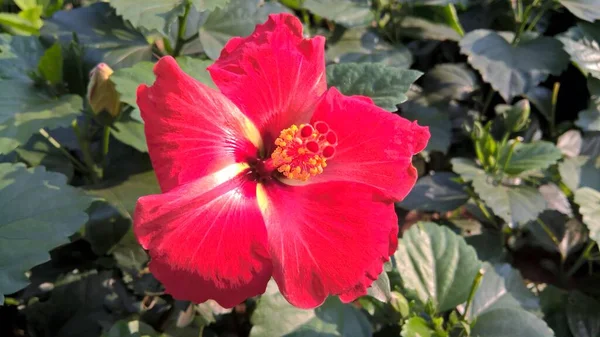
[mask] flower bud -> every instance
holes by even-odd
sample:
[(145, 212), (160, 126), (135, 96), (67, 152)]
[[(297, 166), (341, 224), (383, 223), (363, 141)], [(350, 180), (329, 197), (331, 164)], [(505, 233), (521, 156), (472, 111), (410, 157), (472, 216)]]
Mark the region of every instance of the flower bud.
[(504, 124), (507, 131), (512, 133), (522, 131), (527, 125), (529, 121), (530, 111), (530, 105), (528, 100), (523, 99), (511, 106), (509, 105), (501, 105), (497, 106), (496, 111), (504, 117)]
[(109, 79), (113, 72), (113, 71), (106, 63), (99, 63), (90, 73), (90, 79), (87, 90), (87, 98), (94, 115), (98, 115), (104, 112), (108, 113), (113, 118), (117, 117), (120, 112), (121, 105), (119, 93), (116, 91), (115, 84)]

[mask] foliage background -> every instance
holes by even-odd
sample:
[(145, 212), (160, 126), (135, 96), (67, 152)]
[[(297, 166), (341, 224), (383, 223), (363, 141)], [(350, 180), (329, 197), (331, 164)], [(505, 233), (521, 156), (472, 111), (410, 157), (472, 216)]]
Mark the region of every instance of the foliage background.
[[(0, 18), (0, 304), (0, 336), (404, 336), (472, 336), (575, 337), (600, 336), (600, 282), (598, 241), (600, 237), (600, 25), (600, 1), (594, 0), (145, 0), (77, 1), (59, 0), (2, 0)], [(433, 137), (426, 151), (414, 160), (421, 176), (413, 192), (396, 207), (403, 239), (392, 261), (364, 298), (346, 306), (333, 297), (317, 310), (297, 310), (285, 302), (272, 283), (265, 294), (227, 311), (210, 301), (199, 305), (171, 299), (146, 269), (147, 257), (131, 235), (131, 216), (137, 197), (159, 191), (148, 157), (141, 119), (135, 103), (135, 88), (141, 83), (153, 83), (152, 64), (162, 55), (173, 55), (186, 72), (208, 85), (213, 85), (205, 69), (230, 37), (247, 35), (272, 12), (293, 12), (304, 22), (306, 34), (327, 36), (327, 81), (345, 93), (371, 96), (379, 106), (430, 127)], [(102, 61), (116, 71), (94, 97), (86, 96), (90, 71)], [(116, 109), (95, 109), (94, 103), (121, 100)]]

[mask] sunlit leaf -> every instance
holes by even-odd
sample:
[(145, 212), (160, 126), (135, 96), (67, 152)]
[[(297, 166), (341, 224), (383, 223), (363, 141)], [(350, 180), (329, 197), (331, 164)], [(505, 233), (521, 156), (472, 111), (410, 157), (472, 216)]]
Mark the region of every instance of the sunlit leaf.
[(595, 20), (600, 19), (600, 4), (595, 0), (559, 0), (559, 2), (575, 15), (580, 18), (587, 21), (592, 22)]
[(584, 187), (575, 191), (575, 202), (580, 206), (579, 211), (582, 214), (584, 223), (588, 228), (590, 232), (590, 237), (597, 242), (600, 242), (600, 192), (588, 187)]
[[(562, 156), (561, 151), (552, 143), (544, 141), (540, 141), (526, 144), (520, 143), (515, 147), (509, 161), (503, 169), (505, 173), (512, 175), (518, 175), (525, 172), (544, 169), (557, 162)], [(501, 158), (500, 162), (504, 163), (507, 158)]]
[(504, 337), (508, 336), (517, 337), (553, 337), (554, 333), (541, 318), (539, 318), (533, 314), (522, 309), (506, 308), (501, 308), (488, 311), (477, 317), (475, 324), (472, 328), (471, 332), (471, 336), (492, 337)]
[(406, 321), (402, 327), (401, 336), (404, 337), (430, 337), (434, 336), (434, 332), (429, 325), (426, 320), (421, 317), (412, 317)]
[(304, 0), (303, 7), (317, 15), (321, 16), (347, 27), (364, 26), (374, 19), (374, 15), (371, 13), (369, 0)]

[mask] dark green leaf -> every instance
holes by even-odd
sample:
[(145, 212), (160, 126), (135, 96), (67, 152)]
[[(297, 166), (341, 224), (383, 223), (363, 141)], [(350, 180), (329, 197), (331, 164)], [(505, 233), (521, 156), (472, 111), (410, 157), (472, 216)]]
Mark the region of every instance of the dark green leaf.
[(109, 331), (100, 337), (159, 337), (162, 335), (157, 332), (149, 325), (139, 320), (133, 320), (129, 321), (125, 320), (122, 320), (117, 322), (111, 327)]
[(41, 33), (44, 38), (50, 40), (57, 38), (64, 44), (71, 43), (74, 31), (85, 48), (85, 60), (88, 66), (92, 67), (101, 62), (105, 62), (115, 69), (132, 66), (141, 61), (150, 61), (152, 57), (152, 46), (143, 35), (127, 26), (120, 17), (116, 15), (108, 3), (97, 3), (87, 7), (82, 7), (67, 11), (56, 12), (53, 17), (46, 21)]
[(597, 242), (600, 242), (600, 192), (588, 187), (584, 187), (575, 191), (574, 198), (576, 203), (580, 206), (579, 211), (582, 214), (584, 223), (590, 232), (590, 237)]
[(430, 138), (430, 139), (425, 150), (429, 152), (436, 151), (446, 153), (451, 144), (452, 132), (452, 125), (447, 112), (440, 109), (435, 106), (427, 106), (414, 101), (407, 101), (399, 108), (402, 112), (402, 116), (412, 121), (417, 121), (419, 125), (428, 126), (431, 134), (436, 136)]
[(508, 308), (525, 309), (531, 311), (535, 311), (539, 310), (539, 301), (536, 295), (531, 292), (526, 286), (520, 273), (508, 264), (499, 264), (494, 266), (488, 263), (484, 264), (484, 275), (480, 285), (476, 292), (467, 316), (471, 320), (487, 312), (502, 308)]
[(82, 100), (80, 96), (68, 95), (55, 99), (44, 96), (33, 87), (33, 83), (19, 80), (0, 80), (0, 153), (8, 153), (18, 146), (26, 143), (30, 136), (38, 132), (40, 128), (47, 128), (51, 129), (56, 127), (70, 125), (71, 121), (78, 115), (82, 107)]
[(36, 134), (31, 137), (27, 143), (15, 149), (18, 156), (19, 160), (25, 163), (30, 167), (43, 166), (49, 171), (61, 173), (66, 176), (68, 181), (74, 176), (74, 167), (72, 162), (59, 150), (49, 143), (49, 141), (40, 134)]
[(459, 158), (452, 158), (451, 161), (453, 171), (461, 176), (462, 179), (467, 182), (472, 181), (476, 176), (486, 174), (473, 160), (467, 158), (463, 158), (457, 157)]
[(434, 332), (429, 325), (426, 320), (421, 317), (416, 316), (412, 317), (405, 322), (402, 328), (401, 335), (403, 337), (429, 337), (434, 336)]
[(600, 131), (600, 79), (589, 77), (587, 83), (590, 94), (590, 98), (587, 109), (579, 112), (578, 117), (575, 124), (585, 131), (589, 132), (592, 131)]
[(419, 71), (409, 70), (377, 64), (365, 63), (345, 63), (343, 64), (334, 64), (327, 67), (327, 80), (329, 86), (333, 86), (340, 90), (344, 95), (362, 95), (371, 97), (376, 104), (385, 109), (392, 111), (396, 111), (396, 105), (404, 102), (407, 98), (406, 93), (412, 83), (422, 75)]
[(568, 295), (567, 291), (563, 290), (549, 284), (540, 294), (540, 304), (544, 314), (544, 318), (557, 337), (573, 337), (569, 328), (568, 323), (566, 309), (568, 302)]
[(574, 337), (592, 337), (600, 335), (600, 302), (579, 292), (572, 292), (569, 295), (566, 313), (569, 326)]
[[(370, 337), (372, 333), (371, 325), (363, 313), (351, 305), (342, 303), (336, 298), (331, 297), (320, 307), (315, 310), (305, 310), (297, 308), (288, 303), (278, 291), (274, 282), (270, 282), (266, 292), (260, 299), (251, 319), (253, 326), (249, 337), (270, 337), (274, 336), (297, 337), (337, 336), (350, 337)], [(278, 317), (274, 321), (273, 317)]]
[(398, 25), (401, 34), (414, 39), (427, 40), (437, 40), (442, 41), (446, 40), (457, 41), (461, 40), (461, 35), (453, 28), (445, 24), (436, 22), (419, 17), (413, 16), (407, 16), (402, 18)]
[(404, 233), (394, 257), (401, 277), (406, 288), (414, 291), (421, 302), (426, 303), (431, 300), (439, 313), (453, 308), (462, 303), (467, 299), (472, 282), (480, 267), (475, 250), (464, 241), (464, 239), (447, 228), (428, 222), (420, 222)]
[(89, 220), (85, 225), (80, 232), (83, 236), (85, 240), (89, 242), (94, 252), (100, 256), (109, 252), (114, 246), (120, 242), (126, 233), (130, 230), (131, 224), (131, 220), (125, 217), (114, 207), (105, 201), (97, 200), (92, 203), (87, 212), (89, 216)]
[(38, 70), (44, 79), (54, 85), (62, 83), (63, 69), (63, 61), (62, 50), (60, 44), (56, 43), (46, 50), (40, 59), (38, 65)]
[(514, 337), (553, 337), (554, 334), (544, 321), (533, 314), (521, 309), (507, 308), (502, 308), (488, 311), (477, 317), (476, 322), (471, 331), (471, 336), (478, 337), (505, 337), (509, 336)]
[(600, 19), (600, 4), (595, 0), (559, 0), (561, 4), (578, 17), (582, 19), (590, 22), (594, 22), (594, 20)]
[(32, 71), (37, 69), (38, 63), (44, 52), (44, 49), (37, 37), (25, 36), (13, 36), (6, 34), (0, 34), (0, 79), (29, 79), (28, 74)]
[(558, 75), (567, 67), (569, 57), (562, 48), (562, 44), (556, 39), (549, 37), (540, 37), (522, 40), (517, 46), (510, 45), (515, 34), (508, 32), (496, 33), (495, 31), (479, 29), (468, 33), (460, 42), (461, 51), (469, 57), (469, 61), (473, 67), (479, 70), (484, 80), (489, 83), (507, 101), (511, 101), (513, 97), (524, 94), (543, 81), (551, 74)]
[(131, 146), (141, 152), (148, 152), (148, 149), (144, 129), (144, 124), (139, 121), (133, 119), (129, 116), (124, 116), (118, 121), (114, 123), (111, 133), (115, 138), (124, 143)]
[(437, 212), (446, 212), (451, 211), (465, 204), (470, 197), (464, 190), (464, 186), (454, 180), (459, 176), (449, 172), (437, 172), (437, 173), (420, 178), (412, 190), (404, 200), (396, 205), (406, 209)]
[(536, 243), (545, 249), (551, 252), (556, 252), (560, 253), (562, 259), (565, 260), (571, 252), (575, 251), (583, 245), (587, 240), (586, 232), (583, 224), (576, 219), (571, 219), (567, 216), (553, 211), (545, 211), (540, 215), (538, 220), (530, 222), (527, 227), (533, 235)]
[[(544, 169), (555, 163), (562, 158), (562, 152), (552, 143), (544, 141), (540, 141), (526, 144), (520, 143), (516, 146), (508, 163), (504, 168), (504, 172), (510, 175), (518, 175), (530, 171)], [(507, 158), (501, 158), (499, 163), (504, 163)]]
[(395, 66), (403, 68), (409, 68), (413, 61), (411, 53), (405, 46), (397, 44), (392, 45), (384, 41), (373, 31), (359, 28), (345, 30), (340, 40), (328, 47), (327, 52), (327, 58), (336, 63), (354, 62), (359, 63), (365, 62), (380, 63), (391, 66)]
[(264, 3), (260, 0), (230, 0), (229, 4), (224, 8), (218, 8), (208, 15), (207, 19), (201, 27), (199, 32), (200, 40), (206, 54), (212, 59), (217, 59), (226, 42), (234, 36), (240, 36), (244, 37), (250, 35), (253, 31), (256, 25), (265, 21), (268, 15), (274, 13), (284, 12), (285, 8), (276, 3)]
[(69, 242), (68, 236), (76, 232), (87, 220), (86, 209), (90, 204), (92, 199), (86, 196), (80, 191), (66, 184), (66, 179), (62, 174), (48, 172), (42, 167), (26, 169), (24, 165), (3, 163), (0, 166), (0, 198), (3, 202), (0, 219), (0, 264), (2, 268), (0, 272), (0, 304), (4, 300), (3, 295), (15, 292), (29, 284), (24, 272), (29, 269), (50, 259), (48, 251), (58, 246)]
[(365, 26), (374, 19), (374, 15), (371, 13), (369, 1), (367, 0), (304, 0), (303, 7), (307, 9), (315, 14), (333, 21), (347, 27)]
[(466, 242), (470, 245), (474, 247), (480, 260), (492, 263), (503, 261), (505, 253), (503, 234), (498, 231), (489, 229), (483, 229), (481, 234), (469, 236), (465, 238)]
[(484, 175), (479, 175), (473, 178), (473, 186), (475, 191), (480, 197), (494, 212), (498, 216), (505, 220), (508, 224), (513, 225), (524, 224), (536, 218), (546, 207), (546, 203), (542, 195), (534, 188), (527, 186), (507, 186), (500, 184), (496, 184), (490, 176)]
[(476, 74), (464, 64), (440, 64), (433, 68), (423, 76), (423, 89), (428, 92), (435, 92), (435, 94), (448, 99), (464, 100), (471, 96), (473, 92), (479, 89), (479, 84)]

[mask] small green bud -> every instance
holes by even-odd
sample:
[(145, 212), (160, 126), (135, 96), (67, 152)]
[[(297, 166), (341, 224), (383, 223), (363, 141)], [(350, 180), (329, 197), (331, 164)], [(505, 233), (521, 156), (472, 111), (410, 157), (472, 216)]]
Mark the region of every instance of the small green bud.
[(410, 306), (408, 301), (403, 295), (396, 291), (392, 291), (394, 292), (391, 292), (391, 298), (390, 303), (396, 312), (398, 312), (403, 318), (407, 317), (410, 313)]
[(113, 119), (119, 115), (121, 107), (120, 96), (116, 90), (115, 85), (109, 78), (113, 74), (113, 70), (106, 63), (99, 63), (90, 73), (90, 81), (87, 90), (87, 98), (94, 115), (98, 115), (106, 111)]
[(530, 110), (530, 105), (528, 99), (523, 99), (511, 106), (509, 105), (499, 105), (495, 108), (497, 113), (503, 116), (504, 120), (504, 124), (507, 132), (515, 133), (523, 130), (527, 126), (529, 122)]

